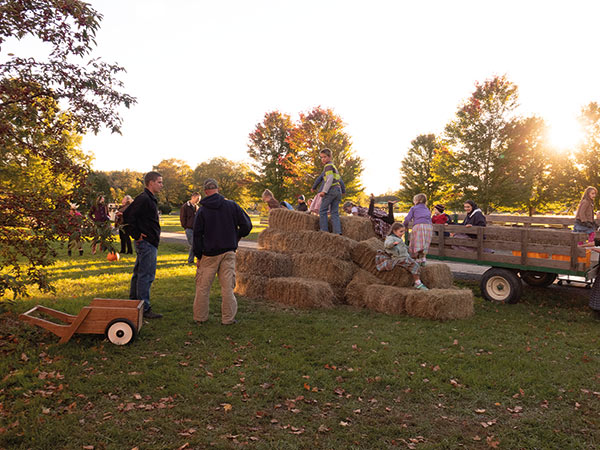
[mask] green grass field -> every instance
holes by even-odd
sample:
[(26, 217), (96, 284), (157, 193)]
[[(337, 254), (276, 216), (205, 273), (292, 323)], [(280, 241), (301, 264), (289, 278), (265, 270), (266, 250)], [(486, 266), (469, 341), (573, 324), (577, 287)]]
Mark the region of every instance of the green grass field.
[[(591, 317), (586, 307), (588, 290), (580, 289), (525, 289), (522, 302), (516, 305), (495, 305), (476, 298), (476, 316), (464, 321), (437, 322), (402, 316), (396, 317), (344, 307), (321, 311), (300, 311), (258, 300), (239, 298), (238, 325), (221, 326), (218, 282), (212, 288), (210, 321), (201, 327), (193, 323), (194, 267), (186, 264), (185, 246), (160, 244), (157, 277), (152, 289), (152, 307), (166, 317), (145, 323), (136, 342), (119, 348), (100, 336), (78, 335), (62, 346), (55, 335), (17, 320), (18, 314), (39, 303), (74, 315), (94, 297), (126, 298), (134, 258), (129, 255), (114, 264), (99, 255), (67, 258), (65, 249), (51, 271), (57, 290), (56, 296), (33, 293), (33, 298), (5, 305), (0, 324), (0, 449), (118, 449), (237, 448), (278, 449), (463, 448), (588, 449), (600, 447), (600, 324)], [(480, 295), (476, 283), (460, 283)]]

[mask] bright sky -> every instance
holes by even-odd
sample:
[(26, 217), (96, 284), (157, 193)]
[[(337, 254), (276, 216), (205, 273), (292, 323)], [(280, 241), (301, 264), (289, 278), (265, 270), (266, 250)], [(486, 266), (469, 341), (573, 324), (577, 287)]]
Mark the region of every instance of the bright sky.
[(95, 55), (126, 67), (126, 91), (138, 98), (139, 104), (124, 112), (123, 136), (106, 133), (84, 138), (84, 148), (95, 153), (95, 170), (132, 169), (146, 171), (166, 157), (183, 159), (192, 166), (216, 156), (248, 161), (247, 152), (248, 135), (268, 111), (277, 110), (293, 115), (319, 105), (332, 108), (343, 119), (352, 138), (354, 151), (364, 160), (363, 184), (369, 194), (399, 189), (401, 161), (414, 138), (421, 133), (440, 133), (461, 102), (473, 92), (475, 82), (503, 73), (519, 86), (522, 114), (536, 114), (548, 120), (556, 144), (571, 145), (577, 138), (577, 117), (582, 106), (592, 101), (600, 101), (600, 61), (598, 57), (600, 1), (446, 0), (427, 1), (235, 0), (90, 0), (104, 16)]

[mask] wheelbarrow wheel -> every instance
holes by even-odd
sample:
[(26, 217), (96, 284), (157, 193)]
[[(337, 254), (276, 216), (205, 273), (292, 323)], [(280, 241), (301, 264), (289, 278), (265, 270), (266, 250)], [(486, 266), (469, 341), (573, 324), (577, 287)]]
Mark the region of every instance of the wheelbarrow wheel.
[(112, 343), (116, 345), (127, 345), (135, 339), (137, 335), (137, 330), (133, 323), (127, 319), (115, 319), (109, 323), (106, 329), (106, 336), (108, 340)]

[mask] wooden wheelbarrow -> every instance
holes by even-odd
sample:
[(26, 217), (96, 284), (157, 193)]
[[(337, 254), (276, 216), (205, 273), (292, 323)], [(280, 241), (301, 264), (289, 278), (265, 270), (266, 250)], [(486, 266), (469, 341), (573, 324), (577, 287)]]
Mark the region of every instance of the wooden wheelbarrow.
[[(126, 345), (134, 340), (143, 323), (143, 300), (102, 299), (98, 298), (92, 300), (91, 304), (82, 308), (78, 315), (72, 315), (39, 305), (20, 315), (20, 319), (48, 330), (60, 337), (59, 343), (67, 343), (75, 333), (92, 334), (105, 334), (110, 342), (117, 345)], [(44, 313), (64, 323), (60, 324), (31, 315), (35, 312)]]

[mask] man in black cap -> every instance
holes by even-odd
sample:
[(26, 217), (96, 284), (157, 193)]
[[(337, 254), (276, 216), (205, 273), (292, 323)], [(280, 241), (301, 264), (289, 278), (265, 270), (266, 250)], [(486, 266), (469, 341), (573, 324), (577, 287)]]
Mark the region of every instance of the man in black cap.
[(235, 280), (235, 253), (237, 249), (239, 240), (250, 233), (252, 226), (251, 220), (241, 207), (233, 201), (225, 199), (218, 191), (218, 185), (216, 180), (208, 178), (204, 183), (205, 196), (200, 202), (200, 207), (196, 215), (193, 232), (193, 245), (194, 253), (197, 259), (196, 290), (193, 308), (193, 319), (198, 323), (206, 322), (209, 317), (209, 292), (215, 276), (217, 273), (221, 287), (222, 302), (221, 311), (221, 324), (228, 325), (236, 323), (237, 301), (234, 294)]

